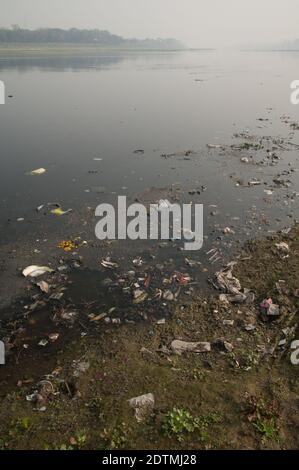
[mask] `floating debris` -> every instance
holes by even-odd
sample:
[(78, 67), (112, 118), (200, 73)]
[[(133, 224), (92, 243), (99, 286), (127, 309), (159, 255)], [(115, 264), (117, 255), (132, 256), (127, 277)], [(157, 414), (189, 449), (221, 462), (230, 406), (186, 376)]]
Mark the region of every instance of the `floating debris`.
[(37, 168), (39, 169), (32, 170), (30, 173), (30, 175), (41, 175), (45, 173), (46, 171), (46, 169), (44, 168)]
[(222, 149), (220, 148), (224, 147), (219, 144), (207, 144), (207, 147), (210, 149)]
[(262, 183), (262, 181), (254, 179), (254, 180), (249, 181), (248, 184), (250, 186), (254, 186), (261, 185)]
[(73, 209), (69, 209), (65, 211), (60, 207), (53, 209), (49, 212), (54, 215), (61, 216), (65, 215), (73, 211), (71, 210)]
[(58, 244), (58, 248), (62, 249), (66, 252), (70, 252), (74, 250), (76, 248), (76, 244), (71, 240), (63, 240)]
[(23, 270), (22, 274), (26, 277), (34, 277), (32, 278), (38, 277), (46, 273), (50, 273), (54, 270), (50, 268), (45, 266), (41, 266), (31, 265), (33, 266), (29, 266)]
[(117, 268), (119, 267), (118, 263), (110, 261), (110, 258), (106, 258), (101, 261), (101, 265), (105, 268), (110, 269)]
[(225, 227), (223, 230), (223, 234), (233, 234), (235, 233), (234, 230), (229, 227)]
[(47, 294), (49, 293), (50, 287), (49, 289), (49, 285), (48, 283), (44, 281), (41, 281), (36, 284), (40, 289), (43, 292)]

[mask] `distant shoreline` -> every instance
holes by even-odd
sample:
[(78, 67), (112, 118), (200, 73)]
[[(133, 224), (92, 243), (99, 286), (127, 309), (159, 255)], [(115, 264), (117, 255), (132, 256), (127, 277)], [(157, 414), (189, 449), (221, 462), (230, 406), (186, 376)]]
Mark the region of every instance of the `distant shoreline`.
[(40, 43), (9, 43), (0, 43), (0, 58), (14, 56), (18, 55), (20, 53), (27, 56), (32, 54), (37, 55), (42, 55), (46, 53), (48, 55), (56, 54), (63, 55), (67, 55), (71, 54), (76, 55), (89, 53), (95, 55), (104, 52), (126, 52), (131, 53), (148, 52), (150, 53), (155, 52), (168, 52), (205, 51), (213, 51), (216, 49), (200, 48), (156, 48), (152, 48), (138, 47), (132, 48), (124, 46), (125, 47), (102, 46), (91, 44), (76, 44), (64, 43), (58, 44), (48, 43), (44, 44)]

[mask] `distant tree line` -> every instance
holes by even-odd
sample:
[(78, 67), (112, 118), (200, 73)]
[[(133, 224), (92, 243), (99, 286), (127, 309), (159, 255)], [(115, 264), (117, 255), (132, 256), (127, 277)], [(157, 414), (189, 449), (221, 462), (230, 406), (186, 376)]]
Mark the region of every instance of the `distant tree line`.
[(13, 25), (11, 29), (0, 28), (0, 43), (59, 43), (82, 44), (97, 44), (105, 46), (130, 47), (165, 48), (183, 48), (182, 44), (178, 41), (174, 39), (146, 39), (142, 40), (134, 39), (125, 39), (120, 36), (112, 34), (107, 31), (103, 31), (96, 29), (91, 30), (71, 28), (67, 30), (56, 28), (46, 28), (34, 30), (24, 29), (21, 28), (17, 25)]

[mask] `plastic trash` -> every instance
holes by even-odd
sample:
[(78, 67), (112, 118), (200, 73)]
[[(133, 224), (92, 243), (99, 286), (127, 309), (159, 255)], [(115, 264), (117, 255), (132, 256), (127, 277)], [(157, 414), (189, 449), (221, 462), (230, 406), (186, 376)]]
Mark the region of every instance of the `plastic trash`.
[(173, 340), (171, 344), (171, 348), (174, 353), (180, 355), (183, 353), (187, 352), (198, 353), (210, 352), (211, 350), (211, 346), (210, 342), (187, 342), (179, 340)]
[(276, 243), (275, 245), (279, 252), (283, 254), (288, 254), (290, 250), (289, 246), (288, 244), (284, 242), (279, 242), (281, 243)]
[(152, 411), (154, 407), (155, 403), (155, 398), (153, 394), (152, 393), (148, 393), (128, 400), (131, 408), (135, 409), (135, 417), (138, 422), (142, 422)]
[(29, 173), (32, 175), (41, 175), (45, 173), (46, 171), (46, 169), (44, 168), (39, 168), (34, 170), (33, 170)]
[(260, 306), (262, 314), (269, 316), (279, 316), (280, 314), (280, 309), (278, 305), (277, 304), (273, 304), (273, 302), (271, 298), (267, 298), (269, 299), (264, 299)]
[(69, 209), (65, 211), (60, 207), (53, 209), (51, 211), (50, 210), (51, 214), (59, 216), (65, 215), (71, 212), (72, 210), (73, 209)]
[(48, 283), (44, 281), (41, 281), (36, 284), (40, 289), (43, 292), (47, 294), (49, 293), (50, 287), (49, 289), (49, 285)]
[(50, 273), (54, 270), (50, 268), (45, 266), (41, 266), (31, 265), (33, 266), (29, 266), (23, 270), (22, 274), (26, 277), (34, 277), (32, 278), (38, 277), (46, 273)]

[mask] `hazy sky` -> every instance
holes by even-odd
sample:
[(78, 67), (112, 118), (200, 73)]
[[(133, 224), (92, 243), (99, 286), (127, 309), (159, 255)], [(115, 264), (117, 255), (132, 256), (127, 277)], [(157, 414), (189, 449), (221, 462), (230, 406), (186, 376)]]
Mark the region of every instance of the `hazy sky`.
[(193, 47), (216, 47), (221, 46), (278, 42), (299, 37), (298, 23), (299, 19), (299, 0), (293, 0), (0, 0), (0, 26), (8, 27), (15, 23), (27, 28), (48, 27), (69, 27), (106, 29), (114, 33), (129, 37), (173, 37), (181, 40), (186, 44)]

